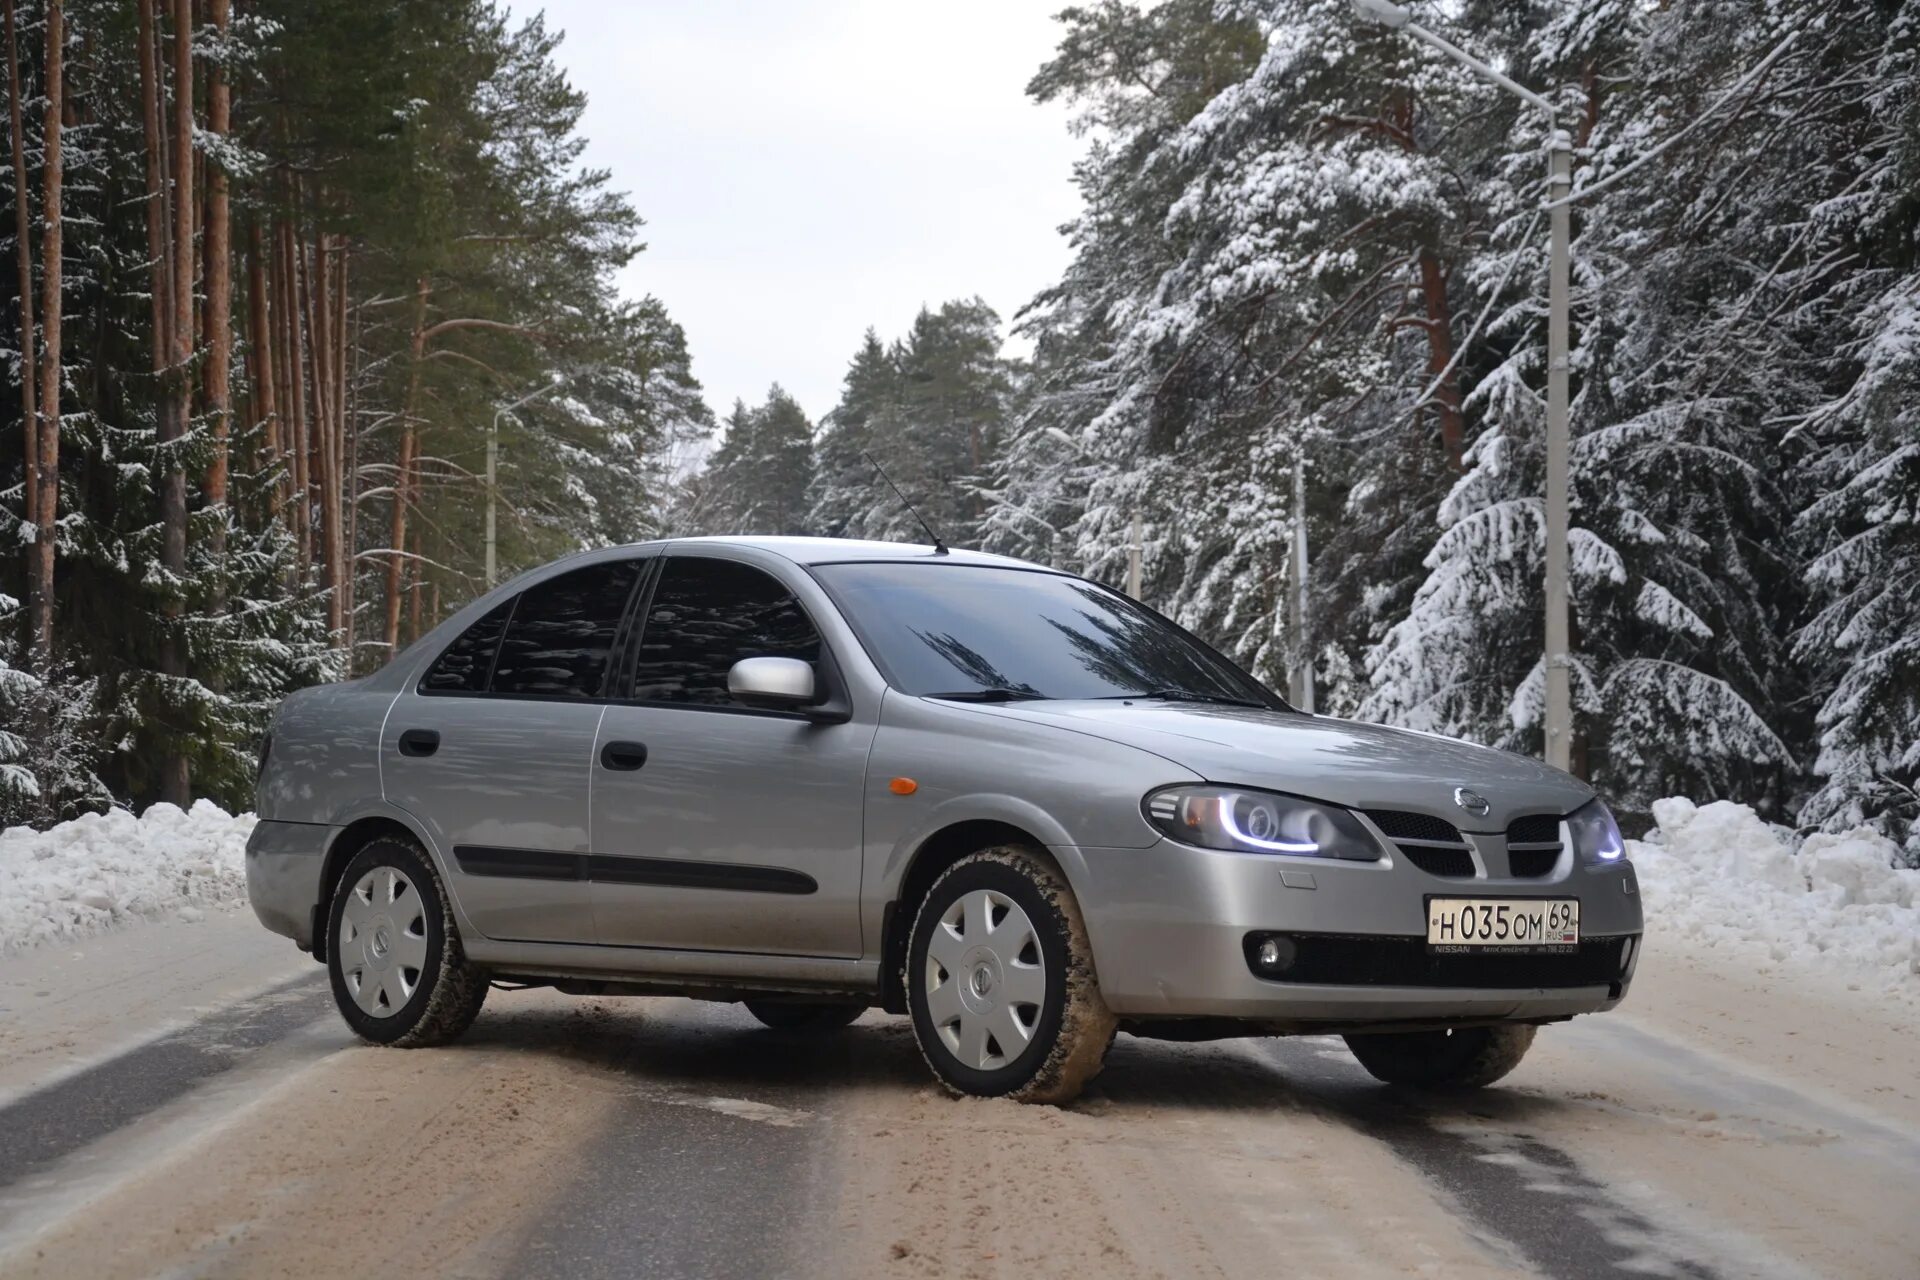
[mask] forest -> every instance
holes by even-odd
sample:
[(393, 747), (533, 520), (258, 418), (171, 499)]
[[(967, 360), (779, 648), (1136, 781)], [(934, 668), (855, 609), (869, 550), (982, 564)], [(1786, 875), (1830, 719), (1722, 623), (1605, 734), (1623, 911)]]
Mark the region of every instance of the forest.
[[(875, 458), (945, 539), (1124, 583), (1137, 521), (1143, 597), (1283, 689), (1310, 665), (1323, 711), (1540, 752), (1547, 238), (1541, 122), (1515, 98), (1393, 32), (1356, 23), (1348, 0), (1097, 0), (1061, 11), (1058, 46), (1027, 92), (1075, 109), (1082, 205), (1064, 275), (1033, 299), (946, 299), (850, 351), (840, 401), (816, 423), (779, 387), (717, 419), (694, 378), (689, 339), (656, 300), (620, 298), (611, 274), (642, 249), (640, 213), (582, 158), (581, 108), (549, 31), (482, 2), (5, 0), (10, 71), (6, 236), (16, 263), (0, 287), (0, 821), (47, 821), (85, 808), (205, 796), (243, 806), (265, 716), (289, 688), (370, 670), (484, 588), (485, 437), (500, 422), (499, 561), (504, 575), (577, 547), (702, 531), (919, 538), (919, 526), (867, 463)], [(1732, 797), (1799, 831), (1873, 823), (1920, 865), (1920, 0), (1453, 1), (1413, 6), (1472, 53), (1546, 95), (1573, 133), (1572, 580), (1575, 767), (1639, 823), (1659, 796)], [(1286, 591), (1300, 519), (1311, 559), (1304, 609)], [(702, 469), (678, 461), (706, 438), (717, 442)]]

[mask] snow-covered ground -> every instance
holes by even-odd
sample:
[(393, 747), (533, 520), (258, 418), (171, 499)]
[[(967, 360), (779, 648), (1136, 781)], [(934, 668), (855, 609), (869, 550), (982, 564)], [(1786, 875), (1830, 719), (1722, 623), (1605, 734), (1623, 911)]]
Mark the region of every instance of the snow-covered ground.
[(122, 810), (83, 817), (40, 832), (21, 826), (0, 831), (0, 954), (49, 942), (72, 940), (135, 921), (159, 919), (197, 920), (205, 907), (245, 901), (244, 847), (255, 820), (251, 814), (234, 817), (204, 799), (187, 812), (168, 804), (155, 804), (138, 818)]
[[(1754, 963), (1820, 970), (1835, 978), (1920, 997), (1920, 871), (1895, 869), (1896, 846), (1869, 830), (1808, 837), (1796, 852), (1748, 806), (1722, 801), (1699, 806), (1685, 799), (1667, 799), (1653, 806), (1659, 829), (1646, 841), (1629, 841), (1629, 854), (1639, 870), (1649, 921), (1668, 950), (1705, 950)], [(207, 906), (245, 901), (243, 854), (253, 815), (231, 816), (202, 800), (189, 812), (157, 804), (138, 819), (124, 812), (82, 818), (41, 833), (18, 827), (0, 833), (0, 952), (83, 936), (140, 919), (195, 918)]]

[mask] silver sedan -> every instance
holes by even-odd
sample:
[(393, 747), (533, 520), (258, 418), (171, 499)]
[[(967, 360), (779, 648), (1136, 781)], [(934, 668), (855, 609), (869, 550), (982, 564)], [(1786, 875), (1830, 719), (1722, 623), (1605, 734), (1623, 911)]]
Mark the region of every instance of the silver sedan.
[(934, 1075), (955, 1091), (1061, 1103), (1097, 1073), (1115, 1032), (1183, 1039), (1337, 1032), (1380, 1080), (1433, 1088), (1484, 1086), (1514, 1068), (1540, 1025), (1614, 1007), (1631, 981), (1642, 924), (1636, 881), (1611, 814), (1584, 783), (1532, 759), (1424, 734), (1299, 713), (1192, 634), (1118, 593), (1069, 574), (982, 553), (824, 539), (678, 539), (590, 552), (535, 570), (473, 602), (368, 679), (301, 691), (280, 707), (265, 749), (247, 872), (256, 914), (329, 966), (337, 1005), (354, 1031), (377, 1044), (433, 1045), (462, 1033), (496, 980), (586, 994), (680, 994), (736, 1002), (784, 1034), (830, 1031), (875, 1005), (908, 1017)]

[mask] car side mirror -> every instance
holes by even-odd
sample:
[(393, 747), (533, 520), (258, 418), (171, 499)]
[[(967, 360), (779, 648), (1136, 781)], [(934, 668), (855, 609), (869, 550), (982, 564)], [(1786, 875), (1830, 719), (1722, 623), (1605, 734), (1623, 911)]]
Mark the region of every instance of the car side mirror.
[(757, 657), (739, 660), (730, 668), (727, 679), (728, 692), (735, 700), (750, 707), (778, 710), (796, 710), (816, 701), (816, 686), (813, 668), (809, 663), (794, 658), (776, 657)]

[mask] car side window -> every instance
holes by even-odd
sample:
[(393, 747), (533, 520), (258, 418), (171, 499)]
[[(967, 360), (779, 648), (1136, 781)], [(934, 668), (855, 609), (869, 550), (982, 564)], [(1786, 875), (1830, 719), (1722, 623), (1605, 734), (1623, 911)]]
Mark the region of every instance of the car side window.
[(521, 596), (501, 639), (488, 690), (495, 696), (591, 698), (601, 696), (612, 649), (643, 561), (626, 560), (602, 563), (575, 570), (529, 588)]
[(747, 565), (723, 559), (676, 557), (668, 559), (655, 590), (639, 646), (632, 694), (635, 699), (705, 705), (728, 705), (727, 676), (734, 663), (749, 657), (789, 657), (817, 664), (822, 640), (795, 597), (770, 574)]
[(516, 602), (513, 597), (492, 609), (457, 638), (438, 658), (419, 683), (420, 691), (432, 693), (481, 693), (486, 690), (500, 640)]

